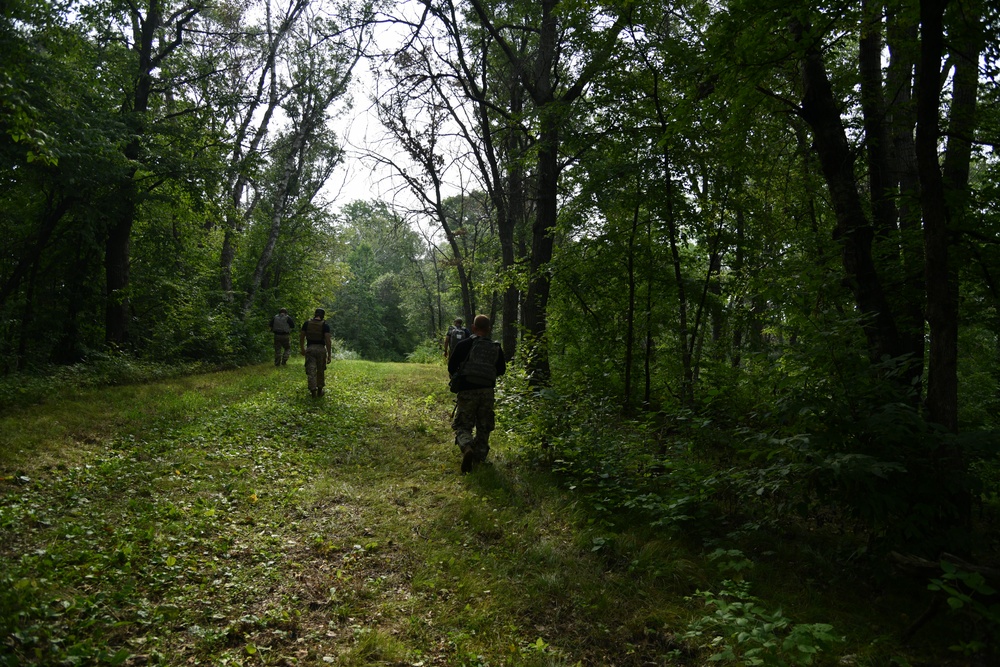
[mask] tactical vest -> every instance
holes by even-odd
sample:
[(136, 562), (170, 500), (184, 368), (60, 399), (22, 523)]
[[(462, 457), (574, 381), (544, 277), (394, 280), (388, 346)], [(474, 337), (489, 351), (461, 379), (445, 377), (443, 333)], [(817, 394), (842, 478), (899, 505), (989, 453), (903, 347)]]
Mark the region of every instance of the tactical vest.
[(323, 332), (324, 320), (309, 319), (306, 323), (305, 330), (307, 340), (309, 344), (321, 344), (325, 343), (324, 330)]
[(272, 331), (276, 334), (290, 334), (292, 323), (289, 316), (278, 314), (272, 320)]
[(500, 345), (489, 339), (473, 336), (470, 350), (468, 355), (462, 362), (456, 375), (473, 384), (485, 386), (494, 386), (497, 376), (496, 365), (500, 351)]

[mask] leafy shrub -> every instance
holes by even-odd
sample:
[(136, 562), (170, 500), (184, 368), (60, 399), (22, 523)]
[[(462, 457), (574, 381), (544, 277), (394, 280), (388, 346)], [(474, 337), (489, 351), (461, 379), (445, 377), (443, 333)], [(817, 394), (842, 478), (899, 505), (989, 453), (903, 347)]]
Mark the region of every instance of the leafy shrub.
[(758, 466), (731, 471), (727, 479), (743, 497), (766, 499), (772, 513), (783, 514), (794, 510), (804, 516), (814, 516), (822, 510), (853, 519), (868, 533), (872, 545), (884, 550), (899, 548), (932, 554), (965, 546), (968, 532), (961, 528), (967, 516), (969, 499), (979, 493), (982, 485), (970, 472), (968, 461), (995, 459), (997, 443), (986, 433), (978, 432), (962, 435), (951, 434), (928, 422), (911, 406), (898, 403), (880, 405), (854, 420), (832, 420), (812, 424), (816, 431), (785, 436), (756, 434), (748, 438), (741, 452)]
[(561, 479), (564, 486), (579, 495), (601, 521), (609, 525), (628, 514), (654, 527), (673, 528), (707, 518), (718, 487), (718, 477), (711, 468), (695, 459), (683, 441), (668, 445), (661, 443), (659, 415), (648, 415), (635, 419), (622, 419), (618, 404), (597, 391), (564, 394), (550, 387), (537, 392), (530, 389), (522, 375), (516, 373), (504, 378), (498, 391), (498, 424), (516, 432), (522, 441), (542, 445), (529, 447), (525, 455), (543, 459)]
[(745, 665), (765, 665), (769, 667), (782, 667), (813, 664), (814, 659), (844, 638), (836, 636), (831, 625), (821, 623), (809, 624), (795, 624), (779, 610), (769, 611), (760, 605), (758, 599), (749, 593), (749, 582), (734, 582), (726, 580), (719, 594), (708, 591), (699, 591), (696, 595), (713, 612), (692, 622), (682, 637), (713, 653), (710, 659), (715, 662), (737, 661)]
[(415, 350), (406, 355), (406, 361), (410, 363), (418, 363), (441, 364), (445, 361), (440, 344), (436, 341), (432, 339), (426, 339), (417, 346)]
[(35, 368), (28, 372), (0, 376), (0, 405), (11, 407), (35, 404), (52, 393), (66, 388), (112, 386), (150, 381), (188, 374), (207, 369), (200, 363), (168, 364), (139, 359), (120, 351), (93, 352), (82, 362), (66, 366), (51, 365)]
[(357, 352), (347, 348), (345, 343), (342, 339), (333, 338), (331, 342), (331, 355), (333, 359), (342, 360), (359, 360), (363, 357)]
[(950, 610), (954, 613), (962, 613), (974, 621), (969, 627), (971, 637), (951, 647), (955, 651), (967, 654), (980, 654), (995, 658), (998, 651), (997, 640), (1000, 636), (1000, 605), (997, 601), (997, 592), (981, 573), (965, 571), (955, 564), (945, 560), (941, 562), (943, 573), (942, 577), (931, 580), (928, 589), (945, 595)]

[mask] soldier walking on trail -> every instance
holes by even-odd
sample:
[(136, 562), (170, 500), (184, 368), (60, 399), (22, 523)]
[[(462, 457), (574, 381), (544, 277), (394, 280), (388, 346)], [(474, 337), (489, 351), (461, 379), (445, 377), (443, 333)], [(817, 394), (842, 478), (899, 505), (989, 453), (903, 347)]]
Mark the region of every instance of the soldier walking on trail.
[(305, 358), (305, 370), (308, 380), (308, 386), (310, 393), (313, 397), (323, 396), (325, 384), (325, 371), (327, 364), (331, 362), (332, 348), (331, 332), (329, 325), (325, 320), (325, 310), (317, 307), (313, 318), (303, 323), (299, 335), (300, 350)]
[(492, 327), (490, 319), (485, 315), (477, 315), (474, 320), (470, 337), (461, 341), (452, 349), (448, 364), (451, 391), (457, 394), (457, 404), (452, 426), (455, 433), (456, 442), (462, 454), (461, 470), (463, 474), (471, 471), (474, 464), (485, 461), (490, 449), (488, 443), (490, 432), (495, 429), (494, 392), (496, 378), (505, 373), (506, 364), (501, 345), (490, 339)]
[(449, 328), (446, 334), (444, 344), (444, 355), (447, 359), (450, 354), (454, 352), (455, 348), (459, 342), (470, 337), (471, 333), (468, 328), (463, 326), (463, 320), (457, 317)]
[(278, 313), (272, 319), (270, 323), (270, 329), (274, 335), (274, 366), (285, 365), (290, 355), (290, 334), (294, 330), (295, 326), (294, 320), (289, 316), (286, 308), (281, 308)]

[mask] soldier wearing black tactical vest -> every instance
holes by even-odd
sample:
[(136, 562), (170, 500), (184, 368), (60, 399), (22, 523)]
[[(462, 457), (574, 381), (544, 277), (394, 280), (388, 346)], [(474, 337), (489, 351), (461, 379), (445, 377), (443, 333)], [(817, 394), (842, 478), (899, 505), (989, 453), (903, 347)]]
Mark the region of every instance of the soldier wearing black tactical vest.
[(305, 358), (305, 370), (307, 375), (310, 394), (315, 397), (324, 395), (326, 365), (331, 362), (332, 348), (331, 332), (329, 325), (325, 320), (325, 310), (317, 307), (313, 318), (303, 323), (299, 336), (300, 350)]
[(270, 323), (270, 329), (274, 336), (274, 366), (285, 365), (290, 355), (290, 334), (294, 330), (295, 326), (293, 319), (289, 316), (286, 308), (281, 308), (278, 313), (272, 319)]
[(456, 442), (462, 454), (461, 472), (466, 473), (471, 471), (474, 464), (485, 461), (490, 450), (488, 442), (490, 433), (495, 428), (494, 393), (496, 378), (505, 373), (506, 365), (501, 345), (490, 339), (492, 326), (490, 319), (485, 315), (477, 315), (472, 323), (472, 336), (458, 343), (451, 352), (448, 364), (451, 391), (457, 393), (457, 404), (452, 426), (455, 433)]

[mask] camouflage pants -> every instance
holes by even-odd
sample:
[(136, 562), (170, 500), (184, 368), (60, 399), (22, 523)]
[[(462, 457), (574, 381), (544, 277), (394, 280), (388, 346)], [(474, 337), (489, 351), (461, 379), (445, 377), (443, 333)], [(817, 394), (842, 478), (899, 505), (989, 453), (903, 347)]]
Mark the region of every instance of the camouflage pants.
[(285, 364), (290, 356), (290, 334), (276, 334), (274, 336), (274, 361), (275, 365)]
[(479, 389), (467, 390), (457, 393), (457, 406), (452, 425), (455, 435), (456, 443), (463, 452), (466, 447), (471, 447), (477, 461), (484, 461), (490, 450), (488, 442), (490, 433), (495, 429), (495, 418), (494, 407), (495, 399), (493, 387)]
[(305, 370), (308, 380), (308, 387), (310, 391), (321, 389), (325, 388), (326, 350), (324, 344), (309, 344), (306, 349), (305, 358)]

